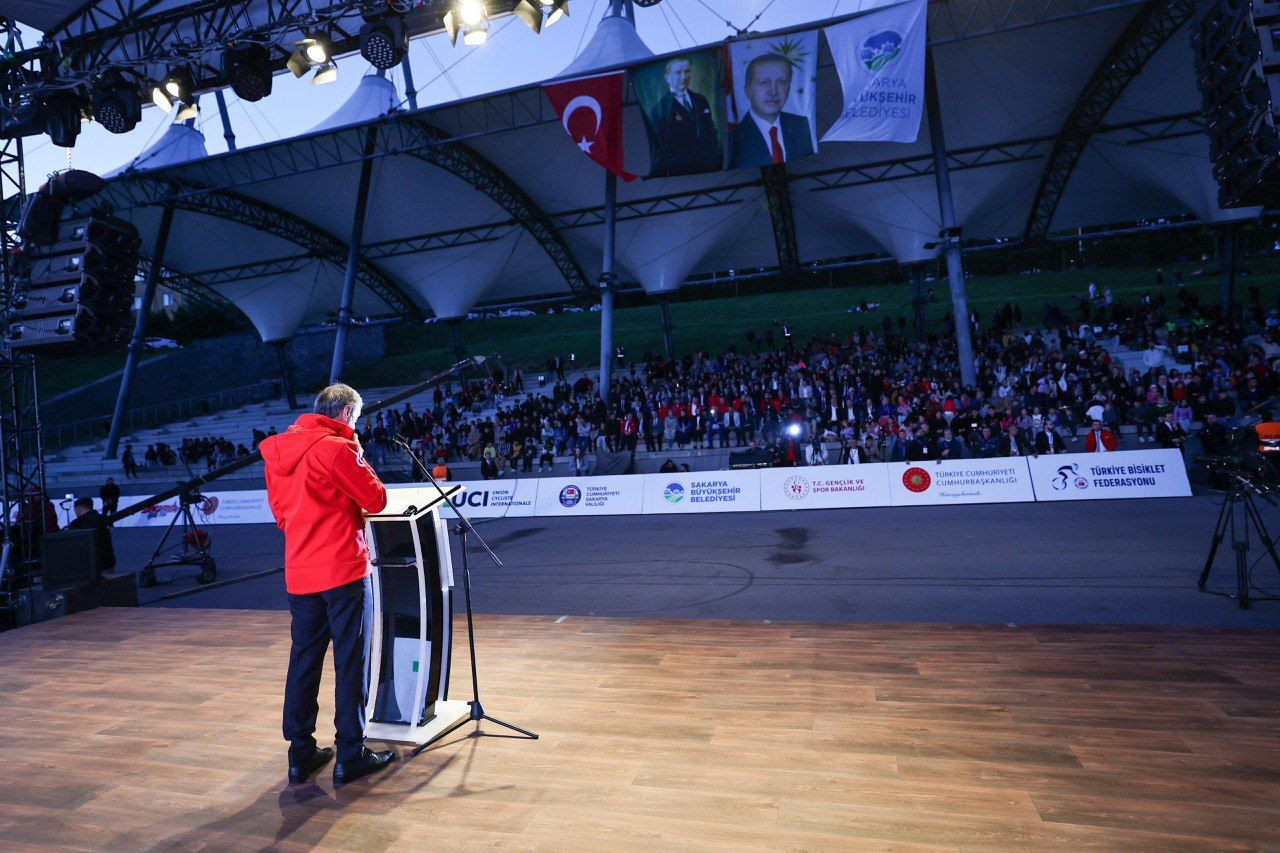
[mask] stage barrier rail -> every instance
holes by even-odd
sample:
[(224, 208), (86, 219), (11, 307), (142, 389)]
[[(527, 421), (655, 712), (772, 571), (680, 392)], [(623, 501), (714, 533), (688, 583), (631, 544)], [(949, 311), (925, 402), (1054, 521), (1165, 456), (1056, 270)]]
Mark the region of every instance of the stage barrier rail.
[[(1153, 449), (1104, 453), (906, 463), (902, 462), (666, 474), (531, 478), (462, 482), (466, 490), (453, 500), (473, 517), (562, 517), (604, 515), (673, 515), (702, 513), (1116, 499), (1185, 497), (1192, 495), (1184, 462), (1177, 449)], [(204, 524), (274, 523), (264, 490), (207, 492), (195, 515)], [(120, 521), (118, 528), (166, 526), (179, 507), (176, 497)], [(421, 484), (391, 484), (390, 489), (413, 487)]]

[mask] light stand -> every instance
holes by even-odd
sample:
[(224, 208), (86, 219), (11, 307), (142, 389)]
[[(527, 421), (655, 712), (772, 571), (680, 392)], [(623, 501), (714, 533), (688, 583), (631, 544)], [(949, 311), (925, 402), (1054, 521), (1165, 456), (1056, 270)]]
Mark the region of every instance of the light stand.
[[(406, 450), (424, 475), (440, 496), (444, 504), (448, 505), (460, 521), (452, 531), (460, 538), (461, 546), (463, 583), (466, 607), (468, 637), (473, 693), (473, 699), (468, 703), (470, 710), (469, 720), (478, 723), (488, 721), (518, 733), (524, 738), (538, 739), (540, 735), (490, 716), (485, 712), (479, 696), (478, 673), (476, 657), (470, 575), (467, 551), (467, 538), (469, 534), (474, 535), (496, 566), (500, 568), (504, 565), (495, 553), (476, 530), (468, 518), (456, 506), (431, 473), (412, 451), (411, 445), (397, 437), (392, 440)], [(447, 735), (452, 730), (446, 730), (430, 740), (416, 747), (410, 752), (410, 756), (415, 756)]]
[[(1241, 609), (1248, 609), (1250, 604), (1250, 569), (1247, 558), (1250, 546), (1250, 525), (1255, 529), (1276, 568), (1280, 573), (1280, 557), (1277, 553), (1273, 540), (1266, 528), (1254, 499), (1254, 491), (1270, 504), (1275, 505), (1265, 491), (1261, 491), (1240, 474), (1228, 471), (1229, 481), (1227, 494), (1218, 517), (1207, 559), (1197, 584), (1200, 591), (1235, 599)], [(1230, 528), (1235, 559), (1237, 590), (1235, 594), (1205, 589), (1219, 547)], [(1263, 595), (1253, 596), (1253, 600), (1280, 600), (1280, 596)], [(1237, 509), (1244, 515), (1237, 523)]]

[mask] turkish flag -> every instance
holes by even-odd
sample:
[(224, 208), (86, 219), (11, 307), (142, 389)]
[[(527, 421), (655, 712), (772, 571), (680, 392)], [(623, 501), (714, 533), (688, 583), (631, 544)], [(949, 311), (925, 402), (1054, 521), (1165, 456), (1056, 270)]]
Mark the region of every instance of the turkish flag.
[(543, 85), (544, 92), (566, 131), (585, 155), (607, 170), (627, 181), (633, 181), (637, 176), (623, 170), (623, 117), (622, 100), (625, 71)]

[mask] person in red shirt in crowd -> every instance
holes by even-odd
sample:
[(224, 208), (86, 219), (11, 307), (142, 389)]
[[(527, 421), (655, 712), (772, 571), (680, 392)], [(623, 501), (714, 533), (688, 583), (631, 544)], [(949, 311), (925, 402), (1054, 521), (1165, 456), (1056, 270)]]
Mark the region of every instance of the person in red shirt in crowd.
[(314, 735), (318, 711), (318, 694), (326, 649), (332, 641), (335, 673), (335, 715), (337, 759), (333, 773), (335, 784), (342, 784), (385, 768), (395, 757), (394, 751), (372, 752), (365, 747), (366, 641), (370, 627), (369, 555), (364, 536), (364, 514), (381, 512), (388, 502), (385, 487), (366, 462), (354, 431), (363, 404), (358, 392), (344, 383), (326, 387), (316, 398), (312, 414), (303, 414), (287, 431), (261, 442), (269, 504), (277, 524), (285, 536), (285, 581), (291, 612), (291, 651), (285, 690), (283, 735), (289, 742), (289, 784), (303, 783), (334, 756), (333, 748), (318, 749)]
[(1113, 452), (1117, 449), (1118, 443), (1117, 438), (1111, 430), (1104, 427), (1100, 420), (1094, 419), (1090, 431), (1086, 437), (1085, 452), (1091, 453), (1100, 452)]

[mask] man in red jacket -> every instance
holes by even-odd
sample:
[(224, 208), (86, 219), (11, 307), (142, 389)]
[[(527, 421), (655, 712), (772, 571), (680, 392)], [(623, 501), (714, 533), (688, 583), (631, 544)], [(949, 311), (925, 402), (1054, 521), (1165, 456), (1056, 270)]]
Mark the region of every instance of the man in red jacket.
[(1100, 420), (1095, 419), (1092, 423), (1091, 429), (1086, 438), (1085, 451), (1089, 453), (1102, 452), (1113, 452), (1117, 450), (1118, 442), (1113, 432), (1105, 427)]
[(334, 756), (333, 748), (318, 749), (314, 736), (318, 712), (318, 693), (326, 649), (333, 642), (335, 676), (335, 715), (337, 759), (333, 773), (335, 784), (342, 784), (385, 768), (395, 757), (394, 751), (371, 752), (364, 745), (366, 690), (365, 676), (370, 617), (369, 560), (364, 535), (364, 514), (381, 512), (387, 501), (384, 485), (365, 461), (354, 431), (363, 404), (358, 392), (345, 384), (333, 384), (319, 393), (312, 414), (302, 415), (287, 431), (261, 442), (269, 502), (276, 521), (285, 536), (285, 579), (291, 614), (291, 649), (284, 701), (284, 736), (289, 742), (289, 784), (303, 783)]

